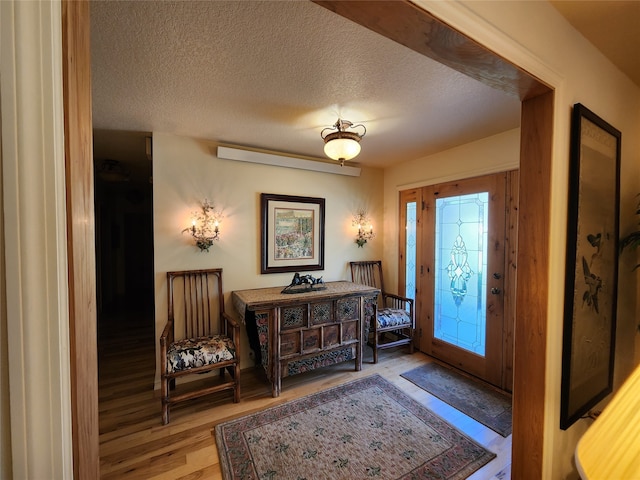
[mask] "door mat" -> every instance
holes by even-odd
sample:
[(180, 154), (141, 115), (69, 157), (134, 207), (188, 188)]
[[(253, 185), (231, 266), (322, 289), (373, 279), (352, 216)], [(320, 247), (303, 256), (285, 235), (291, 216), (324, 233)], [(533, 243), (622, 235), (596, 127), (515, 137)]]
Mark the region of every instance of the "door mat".
[(462, 375), (449, 368), (440, 365), (436, 363), (429, 363), (404, 373), (401, 376), (450, 405), (505, 437), (511, 434), (512, 428), (512, 407), (510, 395), (501, 392), (481, 382)]

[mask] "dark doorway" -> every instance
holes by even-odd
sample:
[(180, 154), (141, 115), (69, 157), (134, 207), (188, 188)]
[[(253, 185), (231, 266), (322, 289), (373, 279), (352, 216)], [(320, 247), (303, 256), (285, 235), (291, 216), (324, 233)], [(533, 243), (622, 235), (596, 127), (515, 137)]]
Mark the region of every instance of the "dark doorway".
[(153, 218), (152, 165), (150, 157), (150, 137), (142, 133), (98, 130), (94, 132), (94, 147), (97, 293), (98, 315), (98, 334), (99, 340), (109, 337), (133, 334), (132, 329), (143, 338), (153, 341), (154, 318), (153, 245)]

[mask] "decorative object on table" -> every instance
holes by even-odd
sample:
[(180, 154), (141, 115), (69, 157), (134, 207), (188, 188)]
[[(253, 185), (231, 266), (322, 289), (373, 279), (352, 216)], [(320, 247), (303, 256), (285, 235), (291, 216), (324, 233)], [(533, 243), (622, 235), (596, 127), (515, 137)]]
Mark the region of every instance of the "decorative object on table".
[[(340, 165), (344, 167), (344, 162), (356, 157), (361, 152), (360, 142), (366, 133), (366, 127), (361, 124), (354, 125), (352, 122), (346, 120), (338, 119), (333, 126), (325, 128), (321, 131), (321, 138), (325, 141), (324, 151), (327, 156), (334, 160), (340, 161)], [(354, 129), (362, 129), (360, 134)]]
[[(413, 353), (413, 341), (415, 329), (414, 299), (386, 292), (384, 287), (381, 260), (374, 261), (362, 261), (350, 262), (351, 277), (354, 283), (375, 287), (381, 291), (376, 304), (375, 314), (366, 319), (365, 332), (367, 342), (373, 349), (373, 360), (376, 364), (378, 360), (378, 350), (404, 345), (409, 345), (409, 353)], [(371, 332), (371, 339), (368, 338)]]
[(401, 376), (448, 404), (505, 437), (512, 433), (512, 404), (510, 395), (475, 379), (463, 375), (449, 368), (433, 362), (421, 366), (404, 373)]
[(572, 116), (566, 268), (560, 427), (565, 430), (612, 391), (614, 363), (618, 264), (619, 192), (621, 133), (581, 104), (575, 104)]
[(325, 198), (319, 198), (261, 193), (261, 274), (288, 272), (294, 272), (301, 269), (308, 270), (324, 270), (324, 246)]
[(367, 241), (373, 239), (375, 236), (373, 229), (372, 223), (366, 212), (363, 210), (359, 210), (353, 217), (352, 226), (357, 227), (358, 231), (355, 242), (361, 249)]
[(243, 417), (216, 425), (215, 436), (224, 480), (233, 480), (244, 478), (320, 478), (339, 480), (374, 478), (435, 478), (457, 480), (466, 478), (497, 456), (445, 421), (381, 376), (373, 375), (338, 386)]
[(326, 289), (322, 277), (316, 278), (308, 274), (302, 276), (296, 272), (293, 277), (291, 283), (282, 290), (281, 293), (303, 293)]
[(214, 241), (219, 240), (220, 232), (219, 225), (223, 217), (222, 213), (215, 209), (214, 205), (205, 199), (202, 203), (199, 211), (193, 212), (192, 217), (191, 226), (184, 229), (181, 233), (189, 232), (194, 239), (197, 247), (202, 251), (208, 252)]
[[(167, 272), (168, 304), (168, 317), (160, 338), (160, 361), (162, 424), (168, 424), (170, 419), (170, 407), (177, 403), (224, 390), (232, 390), (234, 403), (240, 402), (240, 325), (225, 311), (222, 278), (222, 269), (213, 269)], [(176, 379), (192, 375), (206, 373), (218, 369), (220, 374), (209, 378), (210, 382), (197, 390), (183, 385), (176, 387)]]

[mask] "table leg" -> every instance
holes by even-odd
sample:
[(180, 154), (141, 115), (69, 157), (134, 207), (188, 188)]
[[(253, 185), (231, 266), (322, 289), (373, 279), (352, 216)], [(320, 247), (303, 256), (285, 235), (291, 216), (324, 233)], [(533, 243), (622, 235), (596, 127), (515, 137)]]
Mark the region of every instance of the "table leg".
[(280, 358), (280, 337), (279, 337), (281, 317), (281, 308), (274, 308), (272, 318), (273, 324), (272, 333), (273, 331), (272, 344), (272, 348), (274, 352), (273, 356), (272, 354), (273, 362), (272, 398), (279, 397), (281, 389), (282, 368)]
[(272, 384), (272, 397), (274, 398), (279, 397), (279, 396), (281, 392), (281, 378), (279, 377), (273, 380), (275, 381)]
[(361, 371), (362, 367), (363, 345), (363, 326), (364, 324), (363, 319), (365, 314), (364, 309), (364, 297), (360, 295), (359, 302), (360, 313), (359, 318), (359, 324), (357, 329), (358, 335), (356, 347), (356, 352), (355, 371)]

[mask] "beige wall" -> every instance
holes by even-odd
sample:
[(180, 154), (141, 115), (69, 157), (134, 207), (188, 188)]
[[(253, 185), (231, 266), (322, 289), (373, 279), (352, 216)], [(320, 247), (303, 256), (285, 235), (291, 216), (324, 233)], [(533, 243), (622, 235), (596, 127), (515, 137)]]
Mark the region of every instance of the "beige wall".
[[(363, 168), (360, 177), (354, 177), (220, 159), (216, 157), (217, 145), (213, 142), (155, 132), (153, 137), (154, 243), (156, 304), (156, 332), (158, 338), (166, 320), (167, 301), (166, 294), (166, 271), (200, 268), (223, 268), (226, 309), (234, 313), (229, 296), (232, 290), (285, 285), (290, 283), (293, 273), (260, 274), (260, 193), (267, 193), (325, 198), (325, 267), (323, 271), (308, 272), (327, 281), (349, 279), (348, 262), (352, 260), (380, 258), (382, 250), (382, 234), (359, 249), (354, 242), (355, 230), (351, 225), (353, 212), (365, 207), (373, 219), (374, 229), (380, 231), (382, 224), (382, 169)], [(209, 253), (199, 251), (188, 234), (181, 234), (182, 230), (190, 225), (191, 212), (197, 209), (199, 202), (205, 198), (211, 199), (224, 213), (220, 240), (212, 246)], [(243, 331), (241, 368), (252, 366), (246, 335)]]
[[(544, 478), (555, 479), (578, 478), (572, 458), (576, 443), (589, 424), (586, 420), (578, 421), (566, 431), (559, 430), (559, 415), (562, 351), (562, 324), (563, 312), (570, 118), (571, 107), (575, 102), (583, 104), (622, 132), (621, 203), (621, 234), (631, 230), (636, 220), (633, 215), (636, 195), (640, 190), (640, 90), (577, 32), (545, 1), (512, 2), (488, 1), (441, 2), (437, 1), (415, 1), (420, 5), (497, 53), (510, 60), (552, 86), (556, 90), (551, 199), (540, 199), (552, 202), (551, 213), (550, 262), (547, 343), (545, 439), (544, 452)], [(637, 300), (637, 275), (632, 275), (621, 266), (619, 288), (614, 388), (618, 387), (631, 370), (634, 363), (634, 350), (637, 337), (635, 326), (640, 315)], [(391, 188), (385, 185), (385, 193)]]
[(517, 169), (519, 165), (520, 129), (515, 129), (423, 158), (404, 162), (385, 170), (384, 179), (384, 207), (385, 215), (384, 258), (388, 260), (388, 274), (385, 270), (385, 276), (389, 278), (392, 285), (397, 285), (398, 234), (399, 192), (413, 188), (464, 178), (474, 177), (492, 173), (501, 172)]

